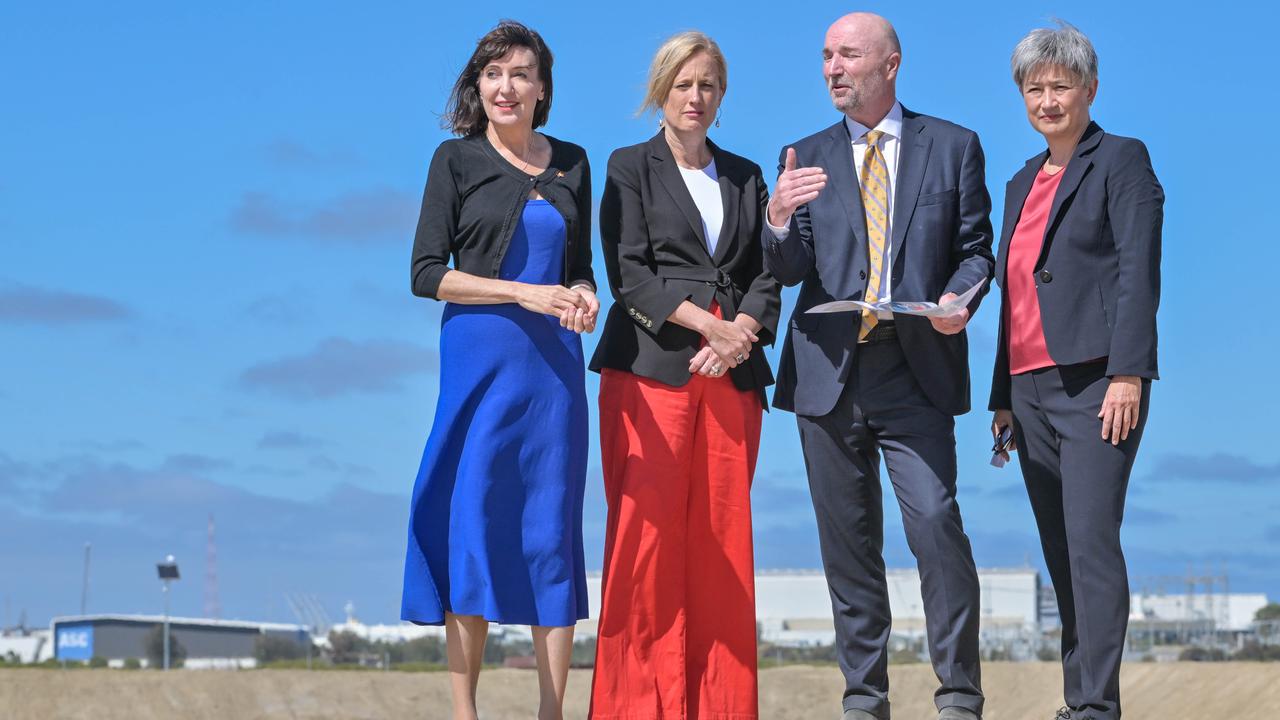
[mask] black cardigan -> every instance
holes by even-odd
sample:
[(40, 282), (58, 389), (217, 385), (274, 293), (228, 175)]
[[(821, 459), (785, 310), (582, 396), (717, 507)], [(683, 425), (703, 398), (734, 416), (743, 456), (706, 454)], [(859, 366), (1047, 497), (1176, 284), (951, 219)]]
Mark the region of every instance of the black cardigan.
[(742, 312), (762, 323), (758, 343), (747, 362), (728, 373), (738, 389), (763, 391), (774, 379), (761, 346), (773, 343), (780, 312), (780, 286), (764, 268), (760, 237), (769, 194), (760, 169), (754, 162), (722, 150), (708, 140), (718, 174), (725, 217), (714, 255), (708, 253), (701, 217), (661, 132), (648, 142), (616, 150), (610, 158), (600, 210), (600, 235), (610, 286), (615, 299), (590, 368), (597, 371), (607, 368), (627, 371), (674, 386), (684, 386), (691, 377), (687, 367), (703, 341), (697, 332), (666, 321), (669, 315), (686, 299), (706, 310), (717, 300), (727, 321)]
[(414, 295), (438, 300), (438, 288), (452, 255), (455, 269), (481, 277), (496, 278), (527, 201), (534, 188), (562, 214), (566, 225), (565, 267), (562, 272), (562, 283), (568, 286), (585, 282), (595, 289), (590, 242), (591, 198), (590, 172), (586, 153), (581, 147), (546, 136), (552, 147), (552, 159), (546, 170), (538, 176), (528, 176), (502, 157), (483, 134), (445, 141), (437, 149), (431, 161), (414, 242), (411, 269), (411, 285)]

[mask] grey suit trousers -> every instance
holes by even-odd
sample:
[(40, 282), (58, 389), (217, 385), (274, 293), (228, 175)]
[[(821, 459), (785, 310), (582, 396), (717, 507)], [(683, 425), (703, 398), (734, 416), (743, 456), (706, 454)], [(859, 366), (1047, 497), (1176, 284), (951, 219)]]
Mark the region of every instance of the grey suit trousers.
[(980, 664), (978, 644), (979, 586), (969, 541), (964, 532), (956, 496), (956, 455), (953, 418), (932, 405), (914, 378), (898, 342), (861, 345), (836, 407), (825, 416), (797, 416), (835, 622), (839, 663), (846, 680), (843, 708), (867, 710), (879, 718), (889, 718), (887, 651), (891, 619), (883, 556), (883, 501), (879, 468), (882, 450), (901, 513), (908, 544), (917, 561), (921, 579), (930, 654), (940, 685), (935, 695), (936, 707), (958, 706), (981, 713)]
[(1099, 414), (1109, 383), (1106, 360), (1037, 370), (1012, 376), (1011, 400), (1018, 457), (1041, 538), (1046, 565), (1056, 594), (1061, 619), (1065, 701), (1074, 711), (1073, 717), (1112, 720), (1120, 717), (1119, 675), (1129, 612), (1130, 591), (1120, 537), (1127, 485), (1149, 410), (1150, 381), (1143, 380), (1138, 426), (1117, 447), (1102, 439)]

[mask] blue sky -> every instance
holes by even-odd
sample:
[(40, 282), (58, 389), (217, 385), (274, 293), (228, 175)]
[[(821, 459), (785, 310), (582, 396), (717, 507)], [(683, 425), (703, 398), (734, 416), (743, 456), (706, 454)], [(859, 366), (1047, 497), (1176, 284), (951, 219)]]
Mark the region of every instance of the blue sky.
[[(367, 621), (397, 618), (408, 498), (437, 395), (439, 305), (409, 295), (407, 263), (420, 194), (447, 92), (477, 38), (504, 16), (538, 28), (556, 54), (554, 106), (547, 132), (588, 148), (599, 189), (609, 151), (650, 137), (655, 123), (635, 116), (650, 55), (672, 31), (700, 28), (719, 40), (731, 66), (718, 143), (771, 169), (782, 145), (837, 121), (819, 76), (822, 34), (835, 17), (854, 8), (880, 11), (895, 23), (906, 51), (898, 93), (906, 106), (974, 128), (983, 140), (997, 228), (1005, 181), (1043, 144), (1028, 125), (1006, 67), (1011, 47), (1028, 30), (1060, 14), (1090, 35), (1101, 57), (1101, 86), (1093, 115), (1106, 130), (1145, 140), (1167, 194), (1160, 331), (1162, 373), (1131, 488), (1124, 536), (1135, 590), (1162, 576), (1226, 568), (1233, 590), (1280, 594), (1280, 455), (1272, 427), (1280, 392), (1271, 369), (1278, 337), (1269, 319), (1229, 310), (1272, 303), (1271, 277), (1280, 260), (1275, 224), (1261, 209), (1273, 206), (1279, 137), (1267, 127), (1276, 102), (1259, 69), (1271, 65), (1276, 9), (1101, 2), (1045, 3), (712, 3), (585, 4), (265, 3), (196, 6), (8, 3), (0, 13), (0, 311), (0, 591), (9, 623), (24, 609), (31, 623), (79, 610), (82, 545), (93, 543), (92, 612), (158, 611), (161, 600), (151, 564), (166, 553), (176, 554), (186, 575), (173, 592), (175, 613), (201, 613), (206, 518), (217, 516), (220, 597), (225, 616), (289, 621), (285, 593), (315, 594), (334, 617), (349, 599)], [(958, 421), (961, 502), (979, 566), (1042, 564), (1032, 519), (1016, 468), (989, 468), (988, 413), (975, 411)], [(759, 567), (817, 567), (817, 546), (793, 416), (769, 414), (753, 494)], [(971, 325), (974, 406), (984, 408), (994, 350), (995, 303), (987, 303)], [(599, 568), (604, 508), (594, 432), (587, 507), (588, 565)], [(886, 557), (892, 567), (910, 564), (895, 507), (889, 506)]]

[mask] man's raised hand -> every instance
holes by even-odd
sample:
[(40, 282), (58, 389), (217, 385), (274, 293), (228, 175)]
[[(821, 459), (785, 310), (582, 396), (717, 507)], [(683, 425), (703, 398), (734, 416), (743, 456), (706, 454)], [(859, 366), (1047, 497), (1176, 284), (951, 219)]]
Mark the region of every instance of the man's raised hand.
[(789, 225), (791, 216), (798, 207), (816, 198), (825, 186), (827, 179), (825, 172), (822, 168), (814, 167), (797, 168), (795, 148), (787, 148), (784, 163), (783, 171), (778, 178), (775, 190), (768, 207), (768, 220), (771, 225), (784, 228)]

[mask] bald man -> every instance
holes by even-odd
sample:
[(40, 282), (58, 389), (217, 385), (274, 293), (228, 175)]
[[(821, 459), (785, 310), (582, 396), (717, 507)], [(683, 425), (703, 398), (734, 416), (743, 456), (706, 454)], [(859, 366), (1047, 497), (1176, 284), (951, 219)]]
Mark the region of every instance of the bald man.
[[(880, 16), (858, 13), (839, 18), (826, 33), (823, 68), (833, 104), (844, 116), (834, 125), (784, 148), (763, 239), (767, 269), (785, 285), (802, 284), (782, 353), (773, 406), (796, 413), (834, 613), (840, 665), (846, 679), (843, 720), (889, 719), (887, 660), (890, 614), (883, 557), (883, 503), (879, 471), (881, 451), (902, 513), (907, 540), (919, 566), (931, 660), (941, 685), (934, 696), (941, 720), (975, 720), (982, 712), (978, 642), (979, 590), (974, 562), (957, 503), (954, 417), (970, 409), (965, 325), (980, 303), (993, 270), (990, 200), (984, 181), (984, 156), (975, 132), (906, 109), (897, 101), (895, 84), (903, 54), (895, 30)], [(968, 307), (952, 318), (928, 318), (880, 313), (805, 314), (813, 305), (848, 299), (946, 302), (976, 285), (984, 286)]]

